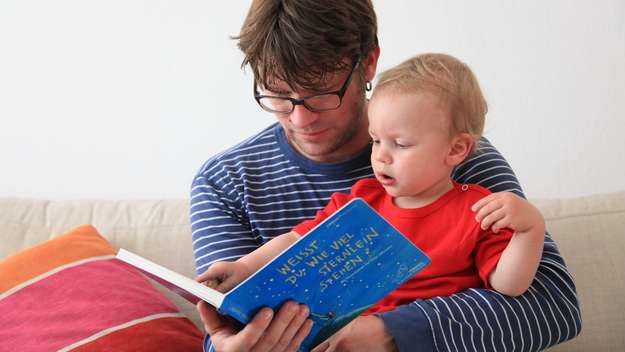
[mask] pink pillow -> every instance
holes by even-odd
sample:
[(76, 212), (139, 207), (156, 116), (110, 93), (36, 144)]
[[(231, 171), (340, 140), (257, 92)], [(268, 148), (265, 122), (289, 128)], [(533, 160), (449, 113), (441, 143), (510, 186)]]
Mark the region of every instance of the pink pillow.
[(87, 225), (18, 253), (0, 262), (0, 351), (52, 351), (61, 350), (88, 351), (201, 351), (203, 334), (163, 295), (150, 284), (141, 274), (119, 262), (114, 256), (116, 251), (93, 227)]

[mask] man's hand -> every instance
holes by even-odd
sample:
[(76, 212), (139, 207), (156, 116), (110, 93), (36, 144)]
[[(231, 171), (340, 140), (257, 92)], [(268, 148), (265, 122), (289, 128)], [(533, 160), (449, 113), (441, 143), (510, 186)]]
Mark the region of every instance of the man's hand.
[(301, 343), (308, 334), (312, 326), (312, 320), (307, 319), (309, 312), (307, 307), (291, 301), (284, 304), (275, 316), (272, 310), (268, 308), (264, 308), (255, 315), (251, 322), (239, 330), (238, 324), (227, 318), (218, 314), (215, 308), (201, 300), (197, 306), (198, 311), (213, 345), (218, 352), (264, 352), (268, 351), (285, 352), (296, 351)]
[(354, 320), (334, 335), (314, 348), (311, 352), (333, 352), (356, 351), (379, 352), (393, 352), (398, 351), (393, 338), (386, 329), (382, 320), (376, 316), (371, 315), (367, 316), (360, 316)]

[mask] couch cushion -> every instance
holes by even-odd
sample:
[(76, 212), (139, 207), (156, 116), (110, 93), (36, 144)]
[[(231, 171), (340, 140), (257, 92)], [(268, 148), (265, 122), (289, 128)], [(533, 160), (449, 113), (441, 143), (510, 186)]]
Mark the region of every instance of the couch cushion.
[(1, 350), (12, 351), (66, 350), (72, 348), (92, 351), (105, 350), (150, 351), (154, 350), (185, 351), (200, 351), (202, 344), (202, 333), (170, 301), (151, 285), (136, 271), (114, 258), (115, 249), (90, 226), (83, 226), (63, 235), (22, 251), (0, 262), (0, 327)]
[(567, 265), (575, 280), (582, 313), (582, 331), (578, 337), (555, 347), (549, 351), (625, 351), (625, 345), (625, 246), (625, 192), (611, 194), (598, 195), (566, 200), (534, 201), (545, 215), (548, 230), (556, 242)]
[[(116, 248), (125, 248), (184, 275), (193, 278), (195, 274), (191, 240), (191, 230), (189, 222), (189, 201), (184, 199), (174, 200), (41, 200), (10, 198), (0, 198), (0, 259), (48, 239), (82, 224), (91, 224), (101, 231), (102, 235)], [(194, 305), (156, 284), (154, 285), (181, 309), (201, 330), (202, 325)]]

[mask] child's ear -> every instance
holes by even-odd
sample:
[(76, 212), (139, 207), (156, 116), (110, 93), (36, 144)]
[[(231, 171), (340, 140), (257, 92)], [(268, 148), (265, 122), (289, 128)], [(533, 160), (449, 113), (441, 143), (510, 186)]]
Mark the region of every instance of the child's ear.
[(448, 164), (452, 166), (458, 165), (464, 161), (467, 157), (471, 151), (475, 142), (473, 138), (470, 134), (466, 133), (460, 133), (452, 138), (450, 145), (450, 150), (448, 155), (446, 159)]

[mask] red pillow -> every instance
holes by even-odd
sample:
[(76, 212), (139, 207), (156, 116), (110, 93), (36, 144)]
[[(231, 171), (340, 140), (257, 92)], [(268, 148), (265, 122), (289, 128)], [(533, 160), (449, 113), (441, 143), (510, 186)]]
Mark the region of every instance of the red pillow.
[(92, 226), (82, 226), (68, 233), (25, 250), (0, 262), (0, 351), (55, 351), (59, 350), (92, 351), (201, 351), (203, 334), (163, 295), (136, 271), (119, 262), (114, 256), (116, 251)]

